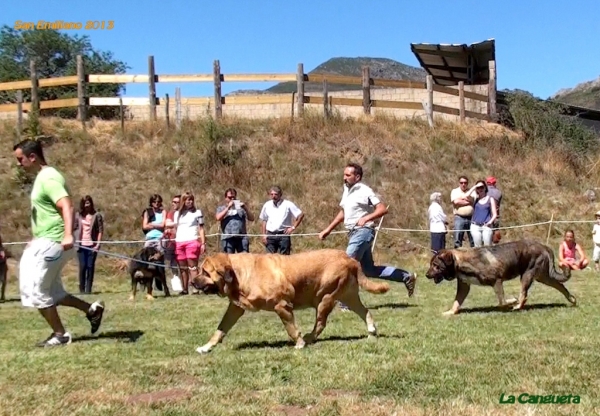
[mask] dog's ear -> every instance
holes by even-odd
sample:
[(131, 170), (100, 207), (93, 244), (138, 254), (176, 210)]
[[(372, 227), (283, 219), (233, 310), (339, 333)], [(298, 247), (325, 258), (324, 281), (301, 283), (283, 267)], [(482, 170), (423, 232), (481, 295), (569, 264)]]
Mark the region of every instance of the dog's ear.
[(452, 254), (453, 253), (447, 250), (441, 250), (438, 254), (439, 259), (443, 262), (446, 266), (453, 267), (454, 263), (454, 259)]
[(230, 284), (236, 279), (236, 276), (231, 263), (229, 257), (226, 253), (218, 253), (215, 257), (213, 265), (214, 264), (218, 274), (222, 277), (225, 283)]

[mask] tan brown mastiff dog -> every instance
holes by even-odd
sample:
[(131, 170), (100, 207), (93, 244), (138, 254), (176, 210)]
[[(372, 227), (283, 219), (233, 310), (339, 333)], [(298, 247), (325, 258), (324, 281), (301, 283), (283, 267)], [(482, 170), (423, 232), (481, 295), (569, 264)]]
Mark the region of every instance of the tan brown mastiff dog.
[[(555, 268), (553, 251), (548, 246), (532, 240), (521, 240), (496, 245), (469, 249), (451, 249), (441, 250), (432, 257), (426, 276), (437, 284), (445, 280), (457, 279), (457, 291), (453, 307), (443, 315), (456, 315), (468, 294), (472, 285), (492, 286), (498, 298), (500, 307), (508, 306), (515, 303), (514, 310), (522, 309), (526, 302), (528, 292), (534, 280), (554, 288), (563, 294), (569, 302), (575, 305), (576, 301), (563, 284), (570, 279), (571, 273), (569, 269), (563, 269), (563, 273), (558, 272)], [(504, 297), (503, 282), (516, 278), (521, 275), (521, 290), (519, 300), (513, 299), (507, 301)]]
[[(303, 348), (306, 344), (314, 342), (324, 329), (328, 316), (339, 299), (366, 322), (368, 334), (376, 337), (377, 331), (371, 314), (359, 299), (359, 287), (376, 294), (388, 292), (389, 286), (385, 283), (375, 283), (367, 279), (360, 271), (360, 264), (341, 250), (325, 249), (288, 255), (243, 253), (231, 254), (220, 253), (207, 257), (201, 265), (199, 274), (191, 283), (197, 289), (207, 294), (215, 294), (229, 298), (230, 303), (215, 333), (207, 343), (195, 350), (199, 353), (207, 353), (222, 340), (246, 310), (251, 311), (274, 311), (281, 319), (290, 338), (296, 343), (295, 348)], [(317, 312), (316, 321), (312, 332), (302, 337), (295, 321), (293, 311), (306, 308), (315, 308)]]

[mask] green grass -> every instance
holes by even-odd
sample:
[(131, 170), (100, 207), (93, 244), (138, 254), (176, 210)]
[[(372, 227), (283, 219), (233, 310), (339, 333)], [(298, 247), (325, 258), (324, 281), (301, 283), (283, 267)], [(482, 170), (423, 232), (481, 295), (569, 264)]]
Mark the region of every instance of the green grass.
[[(600, 275), (590, 270), (576, 273), (567, 286), (578, 299), (580, 305), (571, 308), (557, 291), (534, 282), (526, 311), (505, 313), (495, 309), (496, 300), (492, 288), (473, 287), (462, 314), (451, 318), (440, 316), (452, 303), (456, 284), (445, 282), (438, 286), (424, 278), (425, 259), (401, 260), (394, 258), (400, 265), (415, 267), (420, 276), (414, 298), (408, 299), (403, 285), (393, 284), (390, 293), (381, 296), (362, 293), (363, 302), (372, 310), (381, 336), (376, 340), (368, 340), (362, 321), (355, 315), (334, 310), (318, 343), (301, 350), (294, 350), (277, 315), (269, 312), (246, 313), (226, 339), (207, 356), (199, 356), (194, 349), (206, 342), (215, 329), (225, 309), (227, 301), (216, 297), (198, 296), (163, 298), (161, 292), (153, 303), (141, 297), (134, 303), (127, 300), (129, 287), (125, 274), (99, 274), (95, 281), (99, 294), (85, 297), (91, 301), (101, 296), (108, 306), (98, 339), (89, 338), (89, 323), (77, 310), (62, 309), (63, 320), (76, 339), (69, 347), (40, 350), (33, 345), (46, 337), (50, 331), (37, 312), (20, 307), (13, 272), (9, 286), (9, 301), (0, 306), (0, 414), (145, 415), (389, 415), (578, 414), (593, 415), (600, 402), (598, 374), (600, 319)], [(500, 394), (575, 394), (581, 396), (581, 404), (559, 405), (499, 404)], [(296, 316), (303, 334), (313, 327), (314, 311), (299, 311)], [(68, 289), (74, 291), (77, 285), (72, 262), (64, 278)], [(507, 297), (518, 295), (518, 280), (505, 284)]]

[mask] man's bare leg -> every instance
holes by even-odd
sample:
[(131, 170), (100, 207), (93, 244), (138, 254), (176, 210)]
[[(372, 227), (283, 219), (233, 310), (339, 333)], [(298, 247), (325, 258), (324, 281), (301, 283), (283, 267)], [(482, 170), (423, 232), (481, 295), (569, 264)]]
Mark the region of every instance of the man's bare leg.
[(75, 308), (87, 314), (90, 309), (91, 304), (80, 299), (72, 295), (68, 294), (62, 299), (58, 303), (59, 305), (64, 306)]
[(52, 329), (54, 334), (60, 335), (64, 335), (65, 331), (64, 327), (58, 313), (56, 305), (43, 309), (39, 309), (40, 314), (43, 316)]

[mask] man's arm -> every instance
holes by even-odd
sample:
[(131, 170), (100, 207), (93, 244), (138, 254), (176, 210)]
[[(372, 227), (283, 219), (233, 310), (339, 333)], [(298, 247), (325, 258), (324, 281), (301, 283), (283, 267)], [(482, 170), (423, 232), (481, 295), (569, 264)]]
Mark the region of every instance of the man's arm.
[(372, 221), (379, 218), (388, 213), (388, 208), (381, 202), (380, 202), (375, 205), (375, 209), (373, 213), (364, 216), (360, 218), (357, 222), (357, 226), (362, 226), (368, 222)]
[(294, 228), (297, 228), (299, 226), (303, 219), (305, 215), (306, 214), (302, 213), (297, 217), (295, 218), (294, 225), (293, 223)]
[(72, 211), (73, 207), (70, 197), (66, 196), (67, 197), (63, 197), (56, 202), (56, 207), (60, 210), (64, 223), (64, 228), (63, 249), (68, 250), (72, 248), (74, 243), (73, 238), (73, 218)]
[(293, 229), (297, 228), (302, 221), (304, 217), (304, 214), (293, 202), (289, 201), (291, 214), (293, 215), (294, 219), (293, 223), (291, 227), (285, 230), (286, 234), (290, 234), (295, 230)]
[(343, 222), (344, 218), (344, 211), (345, 210), (341, 209), (340, 210), (336, 216), (328, 226), (319, 235), (319, 239), (323, 240), (324, 239), (341, 223)]

